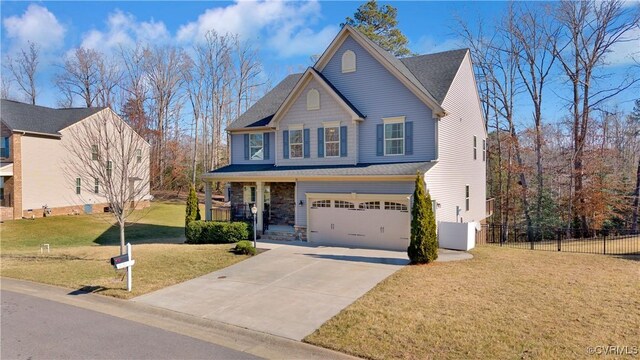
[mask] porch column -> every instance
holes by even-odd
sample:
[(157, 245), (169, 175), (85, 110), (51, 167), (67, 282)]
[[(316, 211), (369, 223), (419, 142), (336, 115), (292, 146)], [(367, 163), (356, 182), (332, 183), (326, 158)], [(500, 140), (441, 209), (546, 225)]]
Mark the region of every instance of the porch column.
[(211, 209), (212, 207), (212, 185), (210, 181), (205, 181), (205, 220), (207, 221), (211, 221), (212, 219)]
[(263, 221), (264, 199), (264, 182), (256, 182), (256, 191), (257, 223), (257, 229), (258, 233), (261, 233), (263, 228)]

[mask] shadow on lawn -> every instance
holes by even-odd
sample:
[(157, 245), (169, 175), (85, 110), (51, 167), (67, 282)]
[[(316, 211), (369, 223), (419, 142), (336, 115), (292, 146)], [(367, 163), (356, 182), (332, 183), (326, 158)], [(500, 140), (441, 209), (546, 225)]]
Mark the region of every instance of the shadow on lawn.
[[(125, 235), (126, 241), (135, 244), (162, 243), (183, 243), (185, 240), (184, 231), (184, 227), (148, 224), (132, 223), (125, 226)], [(99, 245), (119, 245), (120, 241), (120, 231), (118, 226), (112, 226), (97, 237), (93, 242)]]
[(88, 285), (81, 288), (68, 293), (67, 295), (74, 295), (72, 296), (83, 295), (93, 293), (99, 293), (107, 290), (114, 289), (101, 286), (94, 286)]

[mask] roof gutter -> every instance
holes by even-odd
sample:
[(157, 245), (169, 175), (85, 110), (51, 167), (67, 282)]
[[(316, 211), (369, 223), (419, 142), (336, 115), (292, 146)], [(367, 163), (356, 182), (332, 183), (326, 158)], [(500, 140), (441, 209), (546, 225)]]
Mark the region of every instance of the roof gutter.
[(261, 126), (259, 127), (251, 127), (235, 129), (228, 129), (227, 127), (226, 131), (229, 133), (248, 133), (258, 131), (274, 131), (275, 129), (274, 127), (266, 126)]
[(38, 132), (21, 130), (17, 129), (15, 129), (11, 131), (17, 133), (22, 133), (22, 135), (26, 135), (27, 134), (39, 136), (50, 137), (60, 138), (63, 136), (60, 134), (55, 134)]

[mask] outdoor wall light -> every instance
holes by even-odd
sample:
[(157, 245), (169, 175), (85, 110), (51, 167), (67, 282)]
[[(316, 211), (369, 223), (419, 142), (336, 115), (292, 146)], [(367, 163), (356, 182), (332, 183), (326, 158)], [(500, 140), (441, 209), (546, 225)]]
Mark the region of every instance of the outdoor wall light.
[(304, 201), (302, 200), (299, 201), (299, 205), (301, 208), (304, 204)]

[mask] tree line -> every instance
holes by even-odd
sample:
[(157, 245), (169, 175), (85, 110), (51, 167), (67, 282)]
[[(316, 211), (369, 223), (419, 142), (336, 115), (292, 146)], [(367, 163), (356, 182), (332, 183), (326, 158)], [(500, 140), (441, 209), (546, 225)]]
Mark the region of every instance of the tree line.
[[(640, 63), (627, 67), (626, 75), (614, 78), (606, 58), (618, 44), (639, 39), (632, 37), (632, 30), (639, 28), (639, 7), (614, 1), (563, 1), (555, 3), (512, 3), (496, 23), (490, 24), (480, 22), (472, 25), (465, 20), (459, 20), (457, 29), (470, 49), (473, 60), (488, 134), (488, 192), (495, 200), (495, 212), (490, 222), (504, 226), (526, 226), (529, 232), (541, 227), (563, 227), (587, 235), (590, 229), (631, 227), (637, 230), (640, 177), (640, 99), (636, 100), (634, 110), (626, 115), (615, 104), (621, 93), (638, 88)], [(565, 112), (549, 113), (551, 97), (564, 102)], [(520, 110), (521, 106), (532, 109), (530, 115)], [(612, 78), (619, 82), (612, 85)]]
[[(190, 184), (196, 184), (200, 173), (228, 164), (229, 150), (224, 128), (256, 101), (269, 86), (269, 81), (262, 71), (263, 67), (257, 48), (251, 42), (243, 41), (235, 34), (220, 34), (212, 30), (206, 33), (203, 40), (190, 47), (153, 44), (121, 47), (109, 54), (93, 49), (80, 47), (67, 53), (56, 67), (53, 83), (58, 94), (57, 105), (61, 107), (110, 107), (151, 144), (151, 185), (153, 189), (184, 189)], [(2, 98), (9, 98), (16, 92), (24, 100), (35, 105), (39, 94), (36, 78), (41, 67), (40, 47), (30, 42), (27, 47), (4, 59), (1, 94)]]

